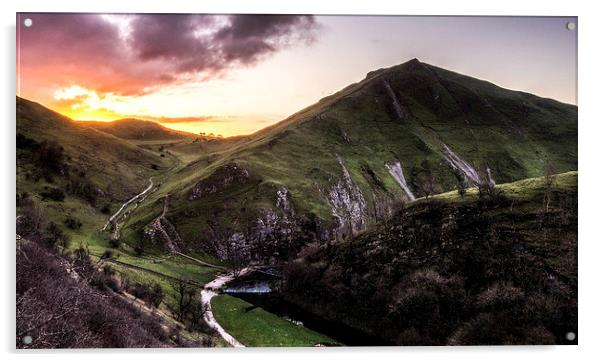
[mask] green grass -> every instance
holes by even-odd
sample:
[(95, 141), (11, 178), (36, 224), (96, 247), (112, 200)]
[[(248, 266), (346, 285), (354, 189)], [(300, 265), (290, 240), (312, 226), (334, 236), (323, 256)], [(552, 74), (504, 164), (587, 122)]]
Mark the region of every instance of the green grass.
[(246, 346), (261, 347), (292, 347), (313, 346), (320, 343), (332, 345), (338, 343), (330, 338), (301, 326), (296, 325), (258, 307), (246, 311), (245, 309), (252, 305), (238, 298), (223, 294), (212, 298), (212, 307), (215, 318), (230, 334)]
[[(526, 201), (536, 199), (543, 194), (545, 186), (545, 177), (535, 177), (504, 184), (497, 185), (496, 188), (501, 191), (503, 196), (514, 199)], [(577, 188), (578, 172), (576, 170), (563, 173), (552, 176), (552, 191), (561, 191)], [(466, 190), (466, 194), (462, 198), (457, 191), (452, 191), (435, 195), (431, 198), (438, 200), (453, 202), (472, 202), (478, 198), (478, 189), (473, 187)], [(416, 200), (419, 202), (424, 198)]]

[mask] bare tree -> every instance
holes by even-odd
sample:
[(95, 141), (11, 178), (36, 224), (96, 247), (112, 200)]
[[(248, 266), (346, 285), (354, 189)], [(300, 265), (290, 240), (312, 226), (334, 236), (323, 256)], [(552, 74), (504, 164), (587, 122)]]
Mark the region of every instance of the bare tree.
[(419, 178), (419, 192), (424, 195), (424, 197), (428, 200), (429, 196), (430, 196), (436, 193), (436, 180), (435, 176), (431, 173), (429, 173)]
[(23, 237), (26, 237), (31, 240), (38, 240), (42, 237), (47, 226), (47, 222), (45, 212), (42, 206), (34, 200), (28, 199), (22, 209), (22, 213), (17, 217), (16, 224), (16, 230), (19, 235)]
[(479, 193), (479, 199), (488, 198), (491, 200), (497, 200), (501, 194), (501, 190), (496, 187), (496, 183), (492, 176), (492, 172), (490, 168), (487, 163), (483, 163), (478, 169), (478, 173), (480, 180), (477, 185)]
[(237, 237), (233, 237), (241, 234), (234, 234), (226, 243), (226, 258), (234, 275), (238, 276), (244, 267), (249, 264), (250, 258), (250, 249), (246, 241), (243, 236)]
[(457, 191), (461, 198), (464, 198), (465, 195), (467, 190), (467, 184), (466, 179), (462, 177), (463, 178), (458, 178), (458, 186)]
[(552, 196), (552, 192), (556, 182), (556, 175), (557, 171), (554, 165), (551, 161), (547, 160), (544, 169), (544, 191), (543, 206), (545, 213), (548, 213)]
[(183, 322), (186, 316), (189, 312), (193, 303), (194, 299), (196, 295), (196, 289), (184, 281), (182, 280), (178, 280), (171, 283), (176, 293), (176, 307), (174, 311), (177, 320)]
[(198, 329), (202, 325), (204, 316), (207, 310), (203, 303), (197, 299), (195, 299), (192, 304), (189, 313), (189, 322), (191, 329)]

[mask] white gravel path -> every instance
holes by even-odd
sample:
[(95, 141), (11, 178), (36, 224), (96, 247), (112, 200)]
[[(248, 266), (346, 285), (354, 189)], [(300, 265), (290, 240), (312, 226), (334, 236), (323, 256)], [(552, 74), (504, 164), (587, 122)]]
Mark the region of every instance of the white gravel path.
[(218, 276), (213, 280), (205, 285), (204, 288), (201, 292), (201, 298), (202, 304), (205, 309), (204, 320), (209, 326), (217, 331), (224, 340), (234, 347), (246, 347), (232, 336), (218, 323), (213, 314), (211, 304), (211, 300), (214, 296), (218, 295), (218, 291), (227, 283), (239, 276), (243, 275), (252, 270), (249, 268), (243, 268), (236, 277), (232, 272)]

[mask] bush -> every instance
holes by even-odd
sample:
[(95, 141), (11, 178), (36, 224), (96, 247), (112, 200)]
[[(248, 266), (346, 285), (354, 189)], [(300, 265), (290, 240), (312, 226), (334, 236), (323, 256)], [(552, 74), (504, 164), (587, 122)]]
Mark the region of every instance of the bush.
[(63, 151), (63, 147), (59, 145), (56, 141), (45, 141), (40, 144), (39, 151), (39, 162), (41, 166), (51, 170), (55, 172), (59, 172), (64, 168), (63, 162), (64, 156)]
[(45, 236), (45, 240), (49, 245), (54, 246), (59, 246), (64, 249), (67, 247), (70, 240), (69, 238), (57, 224), (51, 221), (46, 229)]
[(140, 283), (136, 283), (133, 288), (132, 293), (136, 298), (143, 300), (147, 300), (147, 299), (149, 295), (150, 291), (149, 287), (145, 285)]
[(41, 193), (42, 199), (43, 200), (49, 199), (55, 201), (61, 202), (63, 201), (65, 197), (65, 193), (61, 190), (56, 188), (49, 188), (48, 190)]
[(103, 254), (102, 253), (101, 259), (112, 259), (114, 255), (112, 250), (106, 249)]
[(111, 235), (110, 239), (109, 240), (109, 245), (113, 248), (119, 248), (121, 244), (121, 241), (117, 235)]
[[(414, 341), (415, 344), (439, 344), (435, 341), (451, 331), (457, 321), (461, 317), (466, 294), (461, 277), (445, 277), (435, 271), (427, 269), (427, 270), (418, 271), (404, 278), (392, 291), (392, 298), (389, 305), (389, 318), (396, 325), (415, 329), (425, 337), (420, 342)], [(403, 336), (403, 339), (410, 340), (417, 335), (406, 330), (410, 334)]]
[(79, 220), (79, 219), (72, 217), (67, 217), (69, 218), (65, 219), (65, 225), (69, 228), (73, 230), (76, 230), (81, 228), (82, 224)]
[(111, 290), (114, 292), (119, 293), (122, 291), (121, 286), (117, 278), (113, 275), (109, 275), (103, 272), (95, 272), (92, 277), (90, 284), (103, 291)]
[(44, 232), (47, 225), (46, 216), (42, 206), (34, 200), (28, 199), (24, 203), (21, 214), (17, 217), (16, 228), (16, 233), (31, 240), (39, 240), (44, 237)]
[(134, 247), (134, 251), (137, 256), (141, 256), (144, 252), (144, 247), (142, 242), (138, 242)]
[(41, 146), (38, 142), (33, 139), (29, 138), (24, 135), (20, 133), (18, 133), (16, 137), (16, 148), (19, 149), (25, 149), (36, 150)]
[(101, 209), (100, 212), (106, 215), (107, 215), (111, 213), (110, 205), (109, 204), (105, 204)]
[(82, 178), (70, 178), (68, 185), (67, 183), (66, 191), (70, 194), (81, 198), (89, 202), (90, 204), (95, 205), (99, 194), (98, 188), (91, 182), (86, 179)]
[(115, 270), (109, 265), (104, 265), (102, 269), (103, 273), (110, 276), (115, 275)]
[(16, 198), (16, 205), (19, 206), (25, 206), (31, 201), (29, 193), (25, 192), (21, 193), (17, 193)]
[(148, 303), (156, 308), (159, 307), (159, 306), (163, 300), (164, 296), (164, 293), (162, 288), (160, 284), (156, 283), (152, 285), (152, 287), (148, 293)]

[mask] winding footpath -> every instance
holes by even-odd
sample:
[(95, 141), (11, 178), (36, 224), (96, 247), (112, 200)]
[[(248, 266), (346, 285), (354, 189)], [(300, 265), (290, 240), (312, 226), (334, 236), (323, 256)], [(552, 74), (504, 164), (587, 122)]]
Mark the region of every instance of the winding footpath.
[[(252, 268), (243, 268), (236, 276), (233, 271), (226, 274), (218, 275), (215, 279), (203, 286), (201, 293), (201, 302), (205, 312), (203, 317), (206, 323), (212, 328), (217, 331), (222, 338), (229, 344), (234, 347), (246, 347), (231, 335), (218, 323), (213, 314), (211, 303), (211, 299), (218, 294), (222, 287), (227, 283), (237, 278), (250, 272)], [(124, 203), (116, 213), (112, 215), (101, 230), (104, 231), (112, 224), (116, 228), (120, 217), (126, 208), (133, 203), (147, 195), (152, 189), (154, 185), (152, 178), (148, 178), (150, 183), (147, 188)], [(172, 250), (173, 253), (183, 256), (205, 266), (221, 270), (226, 270), (223, 267), (204, 262), (179, 252), (176, 250)], [(157, 220), (161, 220), (167, 210), (164, 204), (163, 214)], [(166, 235), (166, 231), (162, 230)]]
[(119, 210), (114, 214), (112, 215), (104, 226), (101, 230), (101, 231), (105, 231), (109, 225), (113, 224), (117, 224), (118, 218), (125, 208), (140, 198), (144, 196), (149, 193), (154, 185), (152, 178), (149, 178), (150, 183), (148, 187), (140, 193), (136, 195), (123, 204)]
[(205, 322), (212, 328), (216, 330), (224, 340), (234, 347), (244, 347), (246, 346), (238, 341), (231, 335), (218, 323), (213, 314), (211, 304), (211, 299), (218, 294), (219, 290), (227, 283), (233, 280), (237, 277), (241, 276), (250, 272), (252, 268), (243, 268), (236, 277), (233, 272), (217, 276), (214, 280), (206, 284), (201, 292), (201, 300), (204, 310), (205, 308), (204, 318)]

